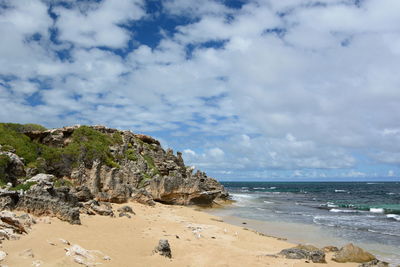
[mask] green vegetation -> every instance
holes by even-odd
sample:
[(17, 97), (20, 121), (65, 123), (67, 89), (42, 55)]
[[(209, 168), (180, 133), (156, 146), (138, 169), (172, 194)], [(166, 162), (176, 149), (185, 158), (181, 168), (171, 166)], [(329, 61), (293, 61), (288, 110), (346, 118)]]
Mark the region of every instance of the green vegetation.
[(126, 150), (125, 153), (126, 158), (132, 161), (136, 161), (138, 160), (138, 156), (135, 150), (130, 148)]
[(65, 179), (59, 179), (54, 182), (54, 187), (58, 188), (59, 187), (63, 186), (72, 187), (73, 185), (74, 184), (70, 181)]
[(115, 132), (112, 136), (113, 145), (114, 144), (123, 144), (123, 141), (122, 136), (120, 132)]
[(24, 129), (24, 125), (13, 124), (9, 123), (0, 123), (0, 144), (10, 146), (16, 150), (16, 154), (24, 158), (27, 163), (35, 161), (38, 155), (38, 144), (31, 141), (29, 137), (20, 132)]
[(22, 189), (24, 191), (26, 191), (30, 189), (30, 187), (36, 184), (36, 182), (28, 182), (26, 183), (17, 185), (17, 186), (10, 188), (10, 190), (17, 191), (21, 190)]

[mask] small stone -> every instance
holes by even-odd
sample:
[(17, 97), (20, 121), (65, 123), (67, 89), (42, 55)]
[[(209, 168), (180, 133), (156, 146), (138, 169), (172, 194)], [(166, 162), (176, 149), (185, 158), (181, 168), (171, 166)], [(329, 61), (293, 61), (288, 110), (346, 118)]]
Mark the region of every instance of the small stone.
[(108, 261), (111, 260), (111, 257), (106, 255), (106, 256), (103, 257), (103, 261), (104, 260)]
[(7, 252), (1, 251), (0, 252), (0, 262), (4, 260), (7, 254), (5, 253)]
[(163, 256), (170, 258), (172, 257), (170, 245), (168, 241), (169, 240), (159, 240), (159, 244), (158, 245), (155, 249), (155, 252), (158, 253)]
[(120, 207), (117, 211), (123, 213), (130, 213), (135, 215), (135, 213), (131, 207), (129, 206), (122, 206), (124, 207)]
[(32, 266), (36, 267), (40, 267), (43, 263), (43, 262), (39, 260), (36, 260), (32, 262)]

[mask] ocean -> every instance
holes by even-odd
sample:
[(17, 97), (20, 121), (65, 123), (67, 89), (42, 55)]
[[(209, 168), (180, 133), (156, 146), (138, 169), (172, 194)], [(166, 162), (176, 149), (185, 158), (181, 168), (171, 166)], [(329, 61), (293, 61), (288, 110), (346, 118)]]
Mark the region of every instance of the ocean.
[(223, 217), (229, 222), (257, 230), (266, 234), (282, 237), (296, 243), (309, 243), (320, 246), (331, 245), (341, 246), (347, 243), (351, 242), (377, 255), (380, 259), (385, 260), (393, 264), (400, 264), (400, 182), (222, 182), (232, 197), (236, 201), (233, 205), (212, 211), (212, 213)]

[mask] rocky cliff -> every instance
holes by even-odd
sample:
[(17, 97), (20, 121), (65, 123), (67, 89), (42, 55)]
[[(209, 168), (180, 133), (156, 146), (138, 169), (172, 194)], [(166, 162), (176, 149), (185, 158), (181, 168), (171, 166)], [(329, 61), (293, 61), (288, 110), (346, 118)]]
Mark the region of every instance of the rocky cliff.
[[(76, 203), (75, 198), (82, 202), (91, 200), (121, 203), (134, 199), (148, 204), (154, 201), (170, 204), (188, 205), (193, 204), (210, 205), (215, 198), (224, 198), (228, 195), (223, 186), (214, 179), (199, 171), (193, 172), (192, 168), (186, 166), (179, 152), (175, 155), (171, 149), (164, 150), (160, 145), (159, 141), (149, 136), (100, 126), (74, 126), (48, 130), (30, 126), (28, 130), (20, 125), (12, 124), (0, 124), (0, 183), (8, 188), (21, 192), (19, 197), (13, 196), (11, 201), (2, 201), (8, 205), (26, 210), (27, 203), (36, 201), (39, 205), (46, 206), (47, 200), (39, 197), (38, 190), (45, 190), (48, 194), (47, 198), (55, 198), (67, 202), (72, 199), (71, 207), (80, 207)], [(42, 173), (51, 174), (53, 178), (44, 181), (30, 179)], [(63, 217), (66, 211), (58, 211), (50, 204), (48, 214), (62, 214), (58, 217)], [(10, 191), (3, 191), (3, 195), (10, 198)], [(51, 188), (43, 189), (43, 182)]]

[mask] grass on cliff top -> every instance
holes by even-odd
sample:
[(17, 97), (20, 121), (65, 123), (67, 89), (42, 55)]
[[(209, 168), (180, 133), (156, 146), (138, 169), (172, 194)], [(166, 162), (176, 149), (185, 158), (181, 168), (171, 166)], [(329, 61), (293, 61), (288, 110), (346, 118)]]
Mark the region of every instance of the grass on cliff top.
[(35, 161), (38, 156), (38, 145), (32, 142), (29, 137), (21, 133), (27, 129), (31, 129), (31, 126), (26, 127), (26, 125), (15, 124), (7, 123), (0, 123), (0, 144), (9, 147), (13, 147), (16, 151), (17, 155), (24, 158), (27, 163)]

